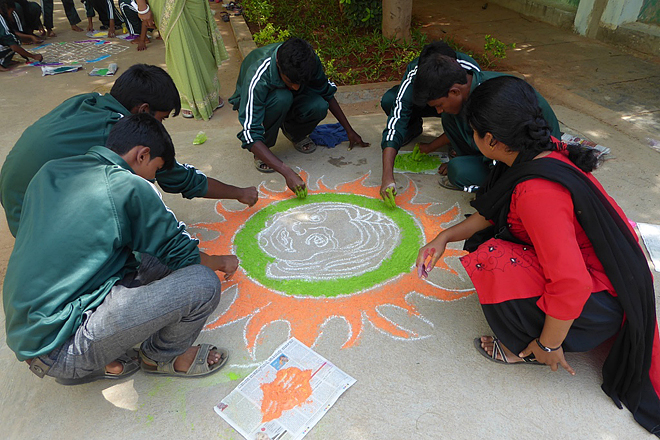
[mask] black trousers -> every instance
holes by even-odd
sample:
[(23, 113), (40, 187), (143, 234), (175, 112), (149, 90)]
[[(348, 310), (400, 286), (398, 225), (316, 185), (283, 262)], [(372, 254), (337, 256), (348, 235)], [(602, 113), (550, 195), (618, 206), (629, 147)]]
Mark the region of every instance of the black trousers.
[[(517, 354), (529, 345), (532, 341), (540, 336), (545, 320), (546, 315), (536, 304), (538, 297), (524, 299), (512, 300), (496, 304), (482, 304), (482, 308), (489, 324), (494, 333), (508, 349)], [(592, 293), (585, 305), (580, 316), (574, 322), (562, 346), (565, 352), (582, 352), (591, 350), (618, 333), (623, 321), (623, 311), (617, 299), (604, 291)]]

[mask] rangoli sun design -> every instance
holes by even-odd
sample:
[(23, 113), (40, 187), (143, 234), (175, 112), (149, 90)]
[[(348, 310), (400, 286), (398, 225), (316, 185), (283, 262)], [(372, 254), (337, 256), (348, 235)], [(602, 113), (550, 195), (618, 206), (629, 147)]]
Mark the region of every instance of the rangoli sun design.
[[(239, 269), (231, 280), (223, 283), (223, 291), (236, 285), (237, 291), (234, 301), (222, 315), (206, 326), (209, 330), (245, 320), (245, 344), (253, 357), (256, 343), (261, 331), (272, 322), (287, 322), (292, 336), (309, 346), (313, 345), (327, 322), (334, 318), (343, 319), (350, 328), (343, 348), (350, 347), (358, 341), (367, 321), (377, 329), (396, 338), (415, 339), (421, 336), (384, 316), (378, 309), (383, 306), (397, 307), (423, 319), (408, 297), (414, 292), (426, 297), (444, 301), (459, 299), (473, 293), (472, 289), (448, 289), (419, 278), (413, 269), (419, 247), (442, 229), (442, 225), (457, 219), (460, 210), (455, 206), (437, 216), (426, 212), (434, 203), (412, 203), (418, 189), (411, 180), (405, 192), (397, 196), (398, 208), (388, 208), (379, 197), (378, 188), (364, 186), (367, 174), (356, 180), (329, 189), (319, 178), (316, 191), (310, 188), (306, 199), (300, 201), (289, 191), (272, 191), (260, 185), (260, 198), (255, 206), (236, 211), (227, 210), (219, 201), (216, 210), (225, 219), (216, 223), (195, 224), (195, 228), (217, 232), (219, 237), (201, 241), (201, 248), (212, 254), (236, 254), (240, 261)], [(462, 256), (465, 252), (448, 248), (445, 255), (435, 267), (458, 277), (457, 272), (446, 263), (448, 258)], [(307, 180), (305, 172), (300, 175)]]

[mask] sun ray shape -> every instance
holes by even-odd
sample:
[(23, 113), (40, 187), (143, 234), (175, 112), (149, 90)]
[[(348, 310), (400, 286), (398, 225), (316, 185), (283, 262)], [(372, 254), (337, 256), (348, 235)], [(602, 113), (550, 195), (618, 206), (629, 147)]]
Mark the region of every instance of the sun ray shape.
[[(392, 306), (423, 319), (410, 297), (413, 291), (423, 297), (440, 301), (451, 301), (466, 297), (474, 292), (472, 288), (460, 289), (445, 288), (429, 281), (419, 279), (415, 271), (408, 270), (373, 286), (354, 292), (332, 296), (310, 296), (278, 291), (249, 276), (243, 268), (239, 268), (232, 279), (223, 283), (223, 290), (236, 285), (236, 296), (226, 310), (216, 319), (207, 325), (206, 329), (216, 329), (243, 321), (246, 348), (254, 359), (256, 346), (264, 329), (274, 322), (286, 322), (289, 328), (290, 335), (309, 346), (313, 346), (328, 322), (335, 319), (342, 319), (348, 328), (342, 348), (350, 347), (358, 342), (368, 323), (381, 332), (395, 338), (407, 340), (418, 339), (425, 336), (406, 328), (390, 319), (378, 309), (384, 306)], [(260, 199), (253, 207), (234, 210), (227, 209), (222, 202), (217, 202), (216, 209), (223, 221), (197, 224), (193, 228), (214, 232), (218, 237), (201, 240), (201, 246), (206, 252), (214, 254), (228, 254), (236, 252), (234, 240), (241, 229), (259, 212), (272, 204), (290, 200), (294, 196), (287, 190), (278, 191), (269, 189), (262, 183), (258, 188)], [(418, 191), (414, 182), (408, 178), (409, 183), (406, 189), (397, 196), (397, 209), (403, 209), (413, 218), (420, 229), (421, 241), (438, 233), (442, 226), (457, 220), (461, 214), (457, 204), (438, 214), (429, 214), (429, 209), (439, 203), (417, 203), (413, 201)], [(362, 196), (380, 201), (378, 187), (364, 185), (370, 174), (368, 173), (355, 180), (332, 187), (327, 186), (322, 177), (315, 182), (315, 188), (309, 188), (309, 195), (330, 193)], [(458, 277), (458, 272), (448, 264), (448, 260), (465, 255), (464, 251), (448, 248), (436, 267)], [(301, 177), (309, 182), (307, 173), (301, 170)], [(415, 262), (412, 256), (410, 270)]]

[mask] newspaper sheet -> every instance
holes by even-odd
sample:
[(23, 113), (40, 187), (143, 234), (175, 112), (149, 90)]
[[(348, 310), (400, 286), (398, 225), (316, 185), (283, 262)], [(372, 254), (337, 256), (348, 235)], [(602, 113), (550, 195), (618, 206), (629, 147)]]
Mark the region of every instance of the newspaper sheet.
[(660, 225), (656, 225), (643, 223), (637, 223), (638, 229), (649, 254), (656, 271), (660, 273)]
[(291, 338), (277, 349), (267, 360), (246, 378), (213, 409), (247, 440), (298, 440), (304, 437), (332, 406), (345, 390), (355, 383), (355, 380), (324, 358), (294, 338)]

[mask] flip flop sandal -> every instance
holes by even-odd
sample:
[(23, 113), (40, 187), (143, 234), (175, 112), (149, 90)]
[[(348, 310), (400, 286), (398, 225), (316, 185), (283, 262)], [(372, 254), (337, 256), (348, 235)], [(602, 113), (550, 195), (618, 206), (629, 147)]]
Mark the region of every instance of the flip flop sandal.
[[(478, 352), (491, 361), (499, 364), (512, 365), (520, 364), (539, 365), (546, 365), (537, 361), (532, 358), (521, 358), (524, 360), (521, 362), (509, 362), (504, 353), (504, 351), (498, 338), (492, 336), (493, 340), (494, 347), (492, 355), (489, 355), (485, 349), (481, 345), (481, 337), (474, 338), (474, 345)], [(499, 355), (501, 359), (497, 359), (498, 355)]]
[(459, 191), (463, 191), (463, 189), (457, 186), (450, 182), (449, 178), (446, 176), (440, 176), (440, 178), (438, 182), (440, 186), (446, 189)]
[(275, 171), (274, 169), (273, 169), (264, 162), (260, 160), (255, 158), (254, 161), (255, 168), (259, 171), (263, 173), (271, 173)]
[(315, 151), (317, 147), (315, 143), (308, 137), (305, 137), (305, 138), (298, 142), (294, 143), (294, 148), (298, 151), (305, 154), (309, 154), (314, 152)]
[(220, 109), (220, 108), (224, 107), (225, 103), (224, 99), (220, 98), (219, 99), (219, 103), (214, 110)]
[(93, 372), (83, 377), (70, 379), (56, 378), (56, 382), (63, 385), (77, 385), (89, 383), (99, 380), (105, 379), (116, 380), (121, 380), (135, 374), (140, 368), (138, 361), (125, 354), (115, 360), (118, 361), (122, 364), (123, 368), (122, 372), (118, 374), (107, 373), (104, 367)]
[[(228, 351), (225, 349), (219, 349), (211, 344), (199, 344), (199, 349), (192, 363), (186, 372), (179, 372), (174, 369), (174, 364), (176, 357), (168, 362), (155, 362), (148, 358), (140, 350), (140, 366), (143, 372), (150, 374), (154, 374), (166, 376), (187, 377), (203, 377), (214, 373), (218, 371), (224, 366), (228, 359)], [(209, 365), (207, 360), (209, 352), (215, 349), (221, 356), (220, 360), (217, 364)], [(157, 365), (150, 365), (154, 363)]]
[(191, 110), (183, 109), (182, 108), (181, 113), (182, 117), (189, 119), (195, 118), (194, 117), (194, 115), (192, 111)]

